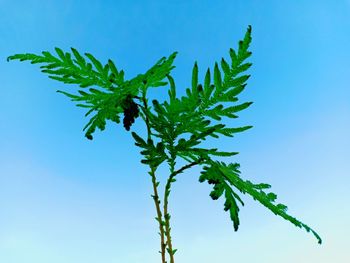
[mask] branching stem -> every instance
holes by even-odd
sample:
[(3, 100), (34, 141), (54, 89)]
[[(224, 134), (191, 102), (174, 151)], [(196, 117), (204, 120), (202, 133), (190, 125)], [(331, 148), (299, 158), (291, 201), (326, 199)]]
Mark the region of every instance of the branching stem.
[[(157, 189), (157, 185), (155, 173), (156, 168), (151, 167), (151, 171), (150, 174), (152, 178), (152, 181), (154, 193), (152, 196), (154, 200), (157, 212), (157, 221), (159, 222), (159, 226), (161, 239), (161, 251), (162, 263), (167, 263), (165, 257), (165, 251), (166, 245), (164, 239), (164, 231), (162, 217), (162, 213), (160, 207), (160, 202), (158, 193)], [(148, 117), (146, 110), (144, 113), (146, 117), (146, 123), (148, 134), (148, 139), (152, 138), (151, 137), (151, 134), (150, 125)], [(144, 105), (145, 109), (147, 109), (147, 105), (146, 94), (144, 93), (142, 94), (142, 98)]]

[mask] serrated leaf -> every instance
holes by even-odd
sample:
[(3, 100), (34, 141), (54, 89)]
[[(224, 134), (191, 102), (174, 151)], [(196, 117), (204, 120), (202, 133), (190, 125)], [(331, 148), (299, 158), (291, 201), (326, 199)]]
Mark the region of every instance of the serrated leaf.
[(226, 76), (227, 75), (230, 73), (230, 68), (228, 64), (224, 59), (223, 57), (221, 61), (221, 66)]
[(239, 77), (238, 77), (227, 81), (226, 83), (228, 87), (236, 87), (244, 84), (244, 82), (245, 82), (249, 79), (250, 75), (244, 75)]
[(237, 86), (227, 92), (226, 95), (230, 97), (234, 97), (241, 93), (244, 89), (246, 85), (246, 84), (238, 86)]
[(214, 68), (214, 85), (216, 86), (216, 90), (215, 94), (217, 95), (222, 89), (222, 85), (221, 74), (219, 70), (217, 62), (216, 61)]
[(51, 60), (52, 61), (60, 61), (58, 59), (53, 56), (50, 52), (46, 51), (42, 51), (42, 53), (44, 56), (45, 57)]
[(165, 76), (168, 78), (170, 85), (170, 90), (168, 92), (169, 96), (171, 100), (171, 101), (175, 101), (176, 95), (176, 91), (174, 79), (168, 74)]
[(114, 63), (110, 58), (108, 61), (108, 64), (111, 70), (115, 77), (119, 75), (119, 73)]
[(101, 91), (94, 88), (90, 88), (89, 91), (92, 93), (100, 95), (104, 93), (104, 92)]
[(92, 106), (91, 105), (77, 104), (76, 105), (76, 106), (86, 108), (91, 108)]
[(224, 157), (225, 156), (231, 156), (236, 155), (240, 152), (222, 152), (216, 151), (216, 148), (215, 151), (210, 151), (209, 153), (212, 155)]
[(71, 59), (71, 54), (67, 52), (65, 54), (66, 62), (72, 65), (73, 63)]
[(252, 65), (252, 63), (246, 63), (244, 64), (243, 64), (237, 68), (238, 73), (239, 72), (243, 72), (249, 69)]
[(251, 41), (251, 26), (249, 25), (247, 29), (247, 31), (243, 40), (239, 41), (239, 49), (238, 54), (239, 60), (240, 62), (244, 60), (245, 59), (250, 56), (251, 52), (247, 52), (247, 50)]
[(235, 49), (230, 48), (229, 52), (232, 62), (232, 66), (233, 68), (236, 64), (237, 60), (237, 56), (235, 51), (233, 50)]
[(60, 64), (58, 63), (51, 63), (51, 64), (40, 66), (40, 68), (45, 69), (50, 69), (55, 68), (60, 66)]
[(140, 146), (144, 148), (147, 148), (147, 143), (138, 135), (136, 134), (138, 133), (132, 132), (131, 133), (131, 134), (134, 138), (136, 142), (135, 144), (137, 143), (138, 145), (136, 146)]
[(61, 93), (73, 99), (78, 99), (81, 97), (76, 95), (75, 95), (62, 91), (58, 90), (55, 92)]
[(252, 102), (247, 102), (234, 106), (229, 107), (224, 110), (231, 113), (235, 112), (238, 112), (243, 110), (247, 108), (252, 104), (254, 103)]
[(215, 184), (213, 188), (213, 191), (209, 194), (212, 199), (215, 200), (216, 200), (221, 197), (225, 189), (224, 186), (224, 184), (220, 183), (216, 184)]
[(48, 76), (49, 78), (60, 81), (65, 82), (65, 78), (60, 77), (56, 76)]
[(205, 90), (209, 88), (210, 84), (210, 69), (208, 68), (206, 73), (205, 75), (204, 88)]
[(198, 80), (198, 66), (196, 61), (193, 67), (192, 74), (192, 92), (195, 92), (196, 88), (197, 90)]
[(268, 193), (267, 196), (270, 201), (274, 202), (276, 200), (277, 196), (276, 194), (271, 192), (272, 193)]
[(89, 53), (85, 53), (85, 56), (87, 56), (93, 64), (97, 70), (100, 74), (103, 74), (103, 67), (101, 63), (91, 54)]
[(259, 183), (261, 184), (256, 184), (255, 183), (254, 188), (259, 189), (266, 189), (271, 188), (271, 185), (263, 183)]
[(55, 50), (58, 55), (61, 59), (63, 61), (67, 60), (66, 59), (66, 58), (63, 51), (59, 48), (57, 47), (55, 47)]
[(124, 80), (124, 72), (125, 71), (121, 70), (118, 75), (118, 78), (119, 82), (123, 82)]
[(85, 66), (86, 62), (85, 60), (75, 48), (71, 47), (71, 49), (79, 65), (84, 66)]
[(83, 96), (88, 96), (89, 94), (81, 90), (78, 90), (79, 93)]
[(282, 204), (277, 204), (276, 208), (280, 210), (284, 210), (282, 211), (285, 212), (288, 210), (288, 207)]

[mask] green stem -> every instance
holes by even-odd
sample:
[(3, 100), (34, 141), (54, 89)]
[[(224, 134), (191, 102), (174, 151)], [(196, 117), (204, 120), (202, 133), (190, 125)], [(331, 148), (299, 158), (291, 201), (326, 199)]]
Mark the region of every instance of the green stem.
[[(158, 221), (159, 225), (161, 240), (161, 247), (162, 263), (167, 263), (165, 259), (165, 250), (168, 245), (167, 251), (170, 257), (170, 263), (174, 263), (174, 255), (177, 250), (173, 251), (170, 230), (171, 232), (170, 221), (170, 215), (168, 212), (168, 199), (170, 192), (171, 183), (176, 181), (175, 177), (176, 175), (193, 166), (200, 163), (205, 159), (201, 158), (198, 160), (184, 166), (180, 170), (175, 171), (175, 166), (176, 152), (174, 148), (174, 140), (173, 135), (171, 138), (173, 139), (169, 146), (170, 157), (169, 159), (170, 171), (170, 175), (168, 179), (165, 187), (164, 204), (163, 209), (165, 221), (166, 222), (162, 221), (162, 213), (160, 209), (160, 202), (158, 193), (157, 188), (157, 184), (160, 184), (156, 180), (155, 172), (156, 168), (151, 167), (151, 171), (149, 174), (151, 174), (154, 193), (153, 197), (156, 207), (157, 212), (157, 216), (156, 220)], [(151, 131), (150, 122), (148, 117), (147, 110), (148, 109), (145, 91), (142, 94), (142, 100), (144, 105), (143, 109), (147, 128), (148, 139), (151, 139)], [(165, 236), (165, 234), (168, 241), (164, 242)], [(165, 231), (163, 230), (165, 225)]]
[(171, 174), (168, 179), (165, 187), (164, 202), (164, 208), (163, 206), (164, 211), (165, 225), (166, 230), (165, 233), (167, 238), (167, 242), (168, 248), (167, 250), (170, 257), (170, 263), (174, 263), (174, 254), (172, 246), (170, 231), (171, 230), (170, 225), (170, 215), (168, 212), (168, 197), (170, 193), (170, 190), (171, 182), (175, 182), (173, 181), (177, 180), (173, 177), (175, 176), (174, 171), (175, 164), (176, 154), (173, 148), (173, 141), (170, 146), (169, 144), (170, 151), (169, 151), (171, 156), (169, 161)]
[[(153, 197), (155, 204), (157, 212), (157, 216), (156, 220), (158, 221), (159, 225), (161, 240), (161, 251), (162, 263), (167, 263), (165, 257), (165, 251), (166, 245), (164, 241), (164, 231), (162, 217), (162, 213), (160, 207), (160, 202), (158, 193), (157, 188), (157, 184), (156, 179), (155, 172), (156, 168), (152, 167), (151, 168), (151, 172), (149, 173), (152, 179), (153, 188), (154, 192), (154, 195), (150, 195)], [(145, 109), (146, 122), (148, 137), (149, 140), (151, 138), (151, 134), (150, 125), (147, 113), (147, 103), (146, 96), (145, 92), (141, 95), (143, 96), (142, 98)]]
[(168, 199), (170, 192), (171, 183), (176, 181), (175, 177), (176, 175), (193, 166), (200, 163), (205, 159), (201, 157), (198, 160), (184, 166), (180, 169), (176, 171), (174, 171), (175, 162), (176, 154), (174, 150), (173, 149), (173, 145), (170, 145), (170, 152), (171, 156), (170, 161), (170, 169), (171, 173), (168, 179), (165, 187), (164, 204), (164, 208), (165, 226), (166, 230), (165, 232), (167, 239), (167, 243), (168, 247), (167, 251), (170, 256), (170, 263), (174, 263), (174, 258), (173, 256), (177, 250), (173, 251), (171, 240), (170, 229), (171, 231), (170, 224), (170, 215), (168, 212)]

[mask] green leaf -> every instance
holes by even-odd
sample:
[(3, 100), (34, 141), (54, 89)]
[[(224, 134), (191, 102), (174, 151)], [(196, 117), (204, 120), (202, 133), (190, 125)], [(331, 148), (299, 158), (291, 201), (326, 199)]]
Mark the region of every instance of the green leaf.
[(58, 55), (61, 59), (63, 61), (67, 60), (66, 59), (66, 58), (63, 51), (59, 48), (57, 47), (55, 47), (55, 50)]
[(209, 153), (212, 155), (224, 157), (236, 155), (240, 152), (223, 152), (215, 151), (218, 149), (214, 148), (216, 149), (210, 149)]
[(108, 64), (111, 70), (115, 77), (119, 75), (119, 73), (115, 65), (111, 59), (109, 59), (108, 62)]
[(81, 90), (78, 90), (79, 93), (83, 96), (88, 96), (89, 94)]
[(252, 38), (251, 37), (251, 26), (249, 25), (247, 29), (247, 31), (243, 40), (244, 41), (239, 41), (239, 49), (238, 54), (240, 64), (243, 60), (244, 60), (251, 55), (251, 52), (247, 52), (247, 50), (250, 44)]
[[(40, 68), (46, 69), (50, 69), (59, 67), (61, 65), (58, 63), (54, 63), (56, 62), (46, 65), (40, 66)], [(43, 69), (42, 72), (44, 72)]]
[(71, 58), (71, 54), (67, 52), (68, 53), (65, 53), (66, 62), (69, 64), (73, 65), (73, 62)]
[(229, 137), (233, 137), (232, 133), (237, 133), (245, 131), (253, 127), (254, 126), (242, 126), (244, 127), (230, 128), (224, 128), (220, 130), (218, 130), (218, 132)]
[(236, 65), (237, 61), (237, 56), (235, 51), (233, 50), (235, 49), (230, 48), (229, 52), (232, 62), (232, 67), (234, 67)]
[(252, 104), (254, 103), (252, 102), (247, 102), (234, 106), (229, 107), (224, 110), (227, 112), (231, 112), (229, 113), (237, 112), (241, 111), (247, 108)]
[(175, 101), (176, 95), (176, 91), (174, 79), (168, 74), (166, 75), (169, 81), (170, 85), (170, 90), (168, 92), (169, 96), (171, 101)]
[(221, 61), (221, 66), (226, 76), (227, 75), (230, 73), (230, 68), (228, 64), (224, 59), (223, 57)]
[(191, 90), (188, 88), (186, 88), (186, 93), (187, 97), (191, 97), (192, 95)]
[(226, 83), (228, 87), (236, 87), (244, 84), (244, 82), (245, 82), (249, 79), (250, 75), (244, 75), (239, 77), (238, 77), (227, 81)]
[(210, 69), (208, 68), (206, 73), (205, 76), (204, 86), (204, 90), (207, 90), (209, 88), (210, 82)]
[(48, 76), (49, 78), (60, 81), (65, 82), (66, 82), (66, 78), (59, 77), (55, 76)]
[(51, 54), (50, 52), (46, 51), (42, 51), (42, 53), (44, 56), (45, 57), (51, 61), (54, 61), (59, 62), (59, 59), (58, 59)]
[(277, 196), (275, 193), (268, 193), (267, 196), (268, 199), (273, 202), (274, 201), (276, 200)]
[(227, 190), (225, 192), (225, 196), (226, 200), (224, 204), (224, 211), (226, 211), (230, 210), (230, 217), (234, 224), (234, 230), (237, 231), (239, 226), (239, 218), (238, 216), (239, 208), (236, 202), (234, 197), (232, 197), (231, 191)]
[(124, 72), (122, 69), (119, 73), (117, 79), (118, 77), (119, 83), (122, 83), (124, 80)]
[(216, 86), (216, 90), (215, 95), (218, 95), (219, 93), (222, 89), (222, 85), (221, 74), (219, 70), (218, 65), (219, 64), (215, 63), (214, 70), (214, 85)]
[(85, 53), (85, 56), (87, 56), (93, 64), (97, 70), (100, 74), (103, 74), (103, 67), (101, 63), (91, 54), (89, 53)]
[(108, 79), (109, 67), (109, 66), (110, 65), (106, 64), (103, 69), (103, 78)]
[(93, 88), (90, 88), (89, 90), (90, 92), (98, 95), (103, 94), (105, 93), (101, 91)]
[(242, 72), (248, 70), (252, 65), (252, 63), (247, 63), (243, 64), (241, 66), (237, 67), (237, 71), (240, 72)]
[[(319, 241), (320, 244), (322, 242), (318, 234), (306, 225), (299, 221), (297, 219), (286, 214), (287, 207), (282, 204), (273, 204), (277, 196), (276, 194), (272, 193), (267, 194), (261, 190), (257, 192), (257, 189), (264, 187), (269, 189), (269, 185), (265, 184), (255, 185), (249, 181), (245, 181), (240, 178), (234, 165), (227, 167), (224, 163), (212, 162), (211, 168), (207, 169), (207, 173), (211, 171), (212, 173), (216, 171), (221, 175), (223, 179), (228, 181), (229, 184), (236, 187), (239, 191), (243, 193), (247, 193), (252, 196), (254, 200), (258, 200), (259, 202), (270, 210), (275, 214), (280, 216), (289, 221), (295, 225), (299, 227), (304, 227), (308, 232), (311, 231)], [(228, 193), (226, 196), (225, 210), (233, 207), (235, 208), (234, 200), (233, 200)], [(234, 222), (235, 226), (239, 227), (238, 226), (239, 220), (237, 223), (236, 213), (235, 209), (231, 210), (231, 218)]]
[(246, 85), (246, 84), (238, 86), (237, 86), (227, 92), (226, 95), (230, 97), (234, 97), (241, 93), (244, 89)]
[(73, 95), (63, 91), (58, 90), (55, 92), (61, 93), (73, 99), (74, 100), (81, 98), (79, 97), (81, 96)]
[(288, 207), (282, 204), (277, 204), (276, 208), (283, 211), (284, 212), (286, 212), (288, 209)]
[(256, 184), (255, 183), (254, 188), (259, 189), (266, 189), (271, 188), (271, 185), (263, 183), (259, 183), (261, 184)]
[(213, 191), (209, 194), (212, 199), (215, 200), (216, 200), (221, 197), (225, 189), (224, 184), (220, 183), (216, 184), (215, 184), (213, 188)]
[(151, 85), (154, 87), (165, 86), (169, 83), (168, 82), (164, 82), (160, 81), (158, 82), (157, 82)]
[(198, 83), (198, 69), (197, 62), (195, 62), (192, 72), (192, 92), (194, 93), (196, 91)]
[(76, 106), (86, 108), (91, 108), (92, 106), (91, 105), (77, 104), (76, 105)]
[(78, 64), (81, 66), (85, 67), (86, 63), (86, 61), (85, 60), (75, 48), (71, 47), (72, 52), (76, 59)]

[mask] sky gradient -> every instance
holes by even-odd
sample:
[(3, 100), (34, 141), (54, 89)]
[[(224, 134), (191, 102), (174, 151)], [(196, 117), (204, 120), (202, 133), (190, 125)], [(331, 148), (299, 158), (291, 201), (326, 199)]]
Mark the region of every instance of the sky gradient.
[[(318, 245), (315, 237), (273, 213), (247, 195), (239, 194), (245, 204), (239, 211), (240, 227), (235, 233), (228, 213), (223, 210), (224, 196), (214, 202), (209, 195), (213, 185), (197, 182), (202, 168), (197, 166), (179, 175), (172, 185), (169, 201), (173, 247), (177, 249), (174, 260), (179, 263), (237, 262), (242, 263), (309, 263), (350, 262), (348, 247), (350, 212), (349, 174), (350, 146), (350, 63), (350, 1), (189, 1), (67, 1), (34, 1), (0, 0), (0, 68), (1, 72), (0, 133), (0, 263), (161, 263), (159, 231), (154, 203), (151, 197), (153, 193), (148, 167), (141, 163), (142, 156), (131, 135), (119, 124), (108, 122), (104, 131), (96, 130), (93, 141), (87, 140), (82, 129), (90, 119), (85, 117), (86, 109), (78, 107), (65, 96), (54, 91), (61, 90), (75, 94), (79, 87), (51, 80), (39, 70), (39, 65), (16, 61), (6, 62), (6, 56), (21, 53), (54, 52), (54, 46), (69, 52), (72, 46), (82, 53), (89, 52), (105, 64), (110, 57), (128, 79), (145, 72), (162, 57), (178, 51), (172, 75), (176, 83), (178, 97), (184, 96), (186, 87), (190, 87), (193, 64), (197, 61), (199, 69), (199, 82), (203, 82), (205, 71), (223, 58), (229, 61), (229, 48), (237, 49), (239, 40), (243, 38), (248, 25), (252, 25), (251, 57), (247, 61), (254, 63), (248, 72), (251, 76), (245, 89), (239, 96), (239, 102), (254, 101), (249, 108), (238, 113), (239, 119), (222, 118), (227, 127), (255, 126), (251, 129), (233, 137), (208, 138), (201, 146), (226, 151), (238, 151), (239, 156), (214, 158), (219, 161), (240, 163), (241, 178), (257, 183), (271, 183), (270, 191), (277, 194), (276, 202), (288, 205), (288, 213), (315, 230), (322, 238), (324, 244)], [(148, 99), (168, 100), (168, 86), (149, 88)], [(162, 201), (164, 193), (164, 185), (169, 172), (166, 162), (156, 172)], [(131, 129), (146, 138), (146, 126), (139, 117)], [(186, 162), (178, 158), (176, 167), (181, 168)]]

